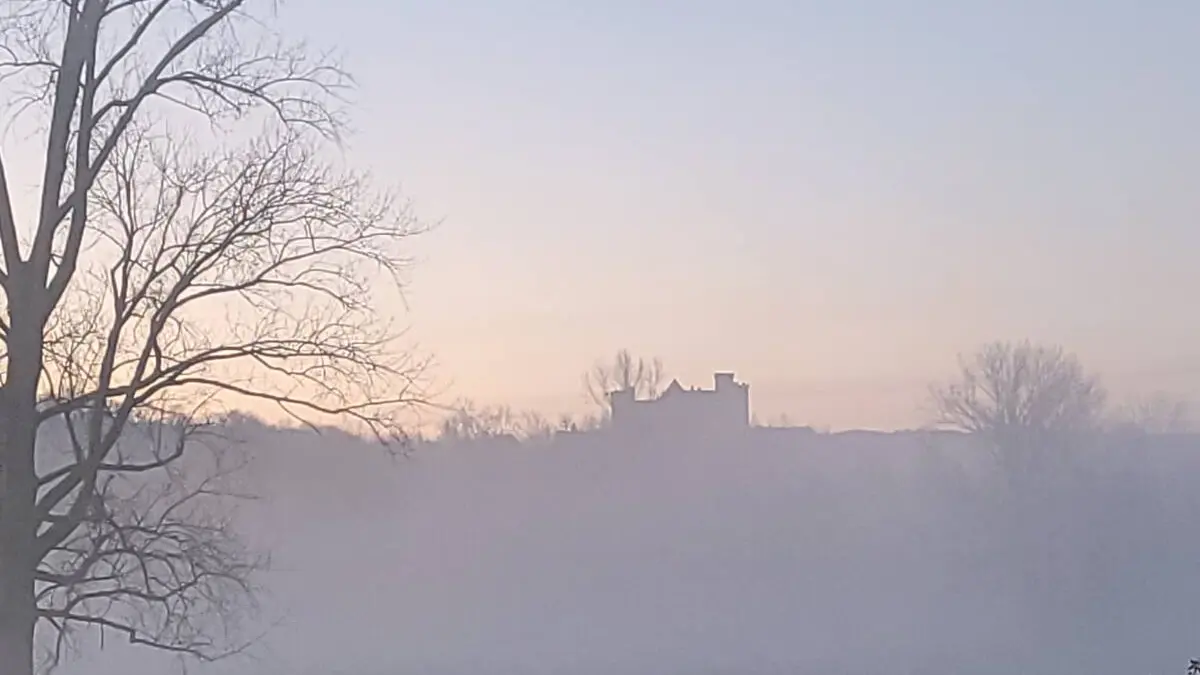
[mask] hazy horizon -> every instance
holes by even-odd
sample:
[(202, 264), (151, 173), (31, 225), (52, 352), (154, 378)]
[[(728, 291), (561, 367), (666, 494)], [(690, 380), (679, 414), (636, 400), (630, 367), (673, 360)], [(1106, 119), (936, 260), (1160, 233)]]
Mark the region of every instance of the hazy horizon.
[(916, 406), (928, 382), (952, 370), (956, 354), (989, 339), (1025, 338), (1061, 343), (1107, 377), (1114, 392), (1162, 389), (1194, 400), (1200, 364), (1200, 320), (1185, 310), (1200, 283), (1195, 222), (1200, 196), (1188, 186), (1200, 173), (1200, 140), (1191, 130), (1200, 114), (1200, 43), (1194, 39), (1200, 7), (1188, 2), (1159, 3), (1151, 10), (1130, 3), (1024, 2), (984, 6), (932, 1), (902, 8), (881, 2), (817, 3), (454, 3), (435, 7), (348, 2), (332, 12), (310, 2), (288, 8), (296, 28), (343, 44), (362, 83), (360, 129), (351, 156), (404, 185), (426, 215), (447, 221), (423, 243), (411, 293), (413, 334), (434, 351), (456, 394), (550, 411), (582, 407), (579, 374), (620, 346), (663, 361), (687, 385), (708, 385), (713, 370), (735, 370), (749, 384), (756, 412), (832, 427), (892, 428), (923, 423)]
[(1119, 675), (1200, 671), (1196, 519), (1200, 509), (1200, 227), (1200, 1), (998, 3), (775, 0), (461, 0), (441, 3), (367, 0), (18, 0), (0, 8), (0, 97), (9, 107), (0, 142), (0, 675), (117, 675), (571, 675), (855, 673)]
[[(295, 1), (280, 5), (281, 32), (340, 50), (358, 82), (346, 160), (403, 191), (438, 229), (415, 240), (409, 307), (388, 308), (436, 363), (430, 373), (446, 404), (460, 397), (554, 414), (585, 410), (579, 375), (618, 348), (661, 359), (685, 385), (706, 386), (714, 370), (731, 370), (749, 384), (756, 414), (834, 429), (911, 427), (925, 422), (918, 407), (928, 384), (953, 370), (956, 356), (992, 339), (1031, 339), (1065, 346), (1103, 376), (1116, 397), (1157, 391), (1200, 401), (1200, 317), (1189, 309), (1199, 280), (1196, 177), (1200, 175), (1200, 95), (1198, 5), (1180, 0), (1143, 7), (1121, 2), (1019, 2), (988, 6), (929, 1), (901, 8), (879, 0), (838, 3), (457, 2), (445, 4)], [(18, 164), (37, 150), (10, 133), (4, 149)], [(36, 182), (36, 174), (13, 179), (23, 190)]]
[[(1200, 497), (1190, 486), (1197, 467), (1196, 436), (1107, 439), (1063, 463), (1050, 460), (1028, 475), (1009, 473), (966, 436), (935, 443), (919, 435), (751, 433), (725, 440), (617, 439), (606, 433), (562, 436), (519, 446), (494, 438), (466, 444), (440, 443), (395, 462), (373, 445), (349, 437), (272, 429), (237, 421), (228, 430), (252, 461), (236, 484), (258, 498), (238, 505), (237, 532), (273, 554), (271, 569), (257, 577), (265, 586), (262, 623), (271, 630), (244, 655), (187, 670), (208, 675), (345, 675), (541, 673), (868, 673), (882, 669), (902, 673), (1174, 673), (1190, 658), (1196, 632), (1195, 537), (1189, 535)], [(80, 635), (80, 647), (61, 675), (147, 675), (176, 672), (171, 655), (128, 646), (112, 634), (99, 651), (96, 635)]]

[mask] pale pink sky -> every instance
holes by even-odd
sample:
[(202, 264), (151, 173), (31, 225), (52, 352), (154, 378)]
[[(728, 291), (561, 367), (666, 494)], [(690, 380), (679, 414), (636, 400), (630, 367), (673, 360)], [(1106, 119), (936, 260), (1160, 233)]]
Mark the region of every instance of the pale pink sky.
[(926, 382), (954, 368), (955, 354), (988, 339), (1026, 337), (1065, 344), (1106, 375), (1117, 393), (1162, 389), (1191, 398), (1200, 392), (1200, 324), (1191, 308), (1199, 288), (1200, 139), (1194, 121), (1200, 119), (1199, 8), (1188, 2), (1158, 3), (1153, 11), (1121, 2), (918, 3), (914, 6), (859, 0), (846, 3), (751, 2), (461, 3), (427, 6), (346, 2), (334, 13), (307, 2), (296, 10), (346, 46), (363, 77), (361, 135), (352, 152), (384, 175), (400, 179), (427, 214), (447, 221), (423, 243), (411, 298), (415, 334), (434, 351), (456, 394), (554, 411), (581, 407), (579, 375), (595, 359), (622, 347), (661, 358), (687, 384), (708, 385), (713, 370), (730, 368), (751, 384), (752, 405), (762, 418), (787, 412), (792, 420), (834, 427), (918, 425)]
[(342, 49), (361, 86), (348, 160), (403, 188), (425, 216), (445, 223), (417, 244), (409, 313), (413, 337), (438, 358), (437, 376), (448, 395), (556, 412), (584, 409), (579, 375), (596, 359), (623, 347), (662, 360), (687, 385), (709, 385), (713, 370), (733, 370), (751, 385), (752, 406), (761, 419), (784, 413), (801, 424), (887, 428), (921, 423), (918, 405), (928, 382), (952, 370), (956, 353), (993, 338), (1029, 338), (1065, 344), (1106, 375), (1118, 392), (1162, 389), (1191, 399), (1200, 395), (1199, 192), (1200, 4), (1181, 0), (1144, 7), (1132, 2), (893, 3), (865, 0), (837, 3), (771, 2), (406, 2), (294, 0), (281, 6), (284, 30)]

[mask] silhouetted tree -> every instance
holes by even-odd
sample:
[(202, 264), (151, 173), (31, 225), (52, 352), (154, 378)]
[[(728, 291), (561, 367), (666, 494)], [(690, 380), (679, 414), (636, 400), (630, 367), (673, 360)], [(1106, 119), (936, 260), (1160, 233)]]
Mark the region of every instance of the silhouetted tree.
[(1000, 342), (988, 344), (969, 358), (960, 358), (960, 375), (951, 382), (931, 387), (931, 396), (936, 412), (937, 425), (964, 431), (1002, 436), (1010, 430), (1073, 431), (1095, 428), (1102, 420), (1106, 395), (1097, 378), (1086, 371), (1074, 355), (1067, 354), (1059, 347), (1033, 345), (1027, 341), (1015, 344)]
[[(414, 400), (413, 379), (421, 367), (407, 354), (395, 355), (394, 334), (373, 309), (372, 272), (399, 284), (405, 263), (399, 244), (419, 230), (404, 206), (369, 191), (362, 177), (337, 171), (322, 162), (322, 144), (338, 134), (343, 120), (335, 96), (350, 80), (324, 54), (314, 57), (269, 33), (270, 17), (252, 16), (243, 0), (33, 0), (8, 3), (0, 20), (0, 71), (16, 110), (46, 132), (40, 194), (30, 223), (18, 223), (5, 167), (0, 161), (0, 288), (3, 292), (0, 369), (0, 669), (7, 675), (30, 675), (37, 643), (50, 645), (54, 662), (74, 630), (115, 631), (130, 642), (210, 660), (235, 651), (244, 643), (229, 630), (254, 598), (250, 575), (261, 561), (243, 548), (210, 500), (226, 490), (213, 486), (228, 466), (195, 460), (217, 401), (231, 396), (268, 403), (304, 420), (333, 416), (354, 420), (388, 441), (403, 437), (393, 413)], [(265, 132), (249, 138), (240, 119)], [(134, 428), (153, 432), (135, 441)]]
[(931, 387), (930, 394), (937, 426), (977, 434), (987, 439), (1010, 460), (1023, 462), (1028, 457), (1017, 457), (1065, 435), (1098, 428), (1103, 422), (1106, 394), (1098, 379), (1086, 371), (1078, 359), (1056, 346), (1041, 346), (1025, 341), (1018, 343), (996, 342), (986, 345), (970, 357), (959, 357), (960, 373), (953, 381)]
[(458, 403), (452, 413), (446, 416), (439, 425), (438, 439), (444, 441), (455, 441), (474, 440), (510, 436), (521, 441), (547, 439), (553, 434), (554, 428), (541, 414), (531, 411), (518, 412), (507, 406), (480, 406), (469, 400), (463, 400)]
[(584, 432), (596, 430), (603, 427), (604, 420), (600, 415), (594, 414), (573, 415), (567, 414), (563, 414), (559, 416), (556, 431), (561, 432)]
[(664, 378), (664, 370), (661, 360), (656, 358), (650, 360), (640, 357), (633, 357), (627, 349), (621, 349), (615, 355), (611, 362), (599, 361), (588, 371), (584, 373), (583, 380), (585, 392), (592, 403), (600, 407), (605, 417), (609, 414), (611, 405), (608, 394), (614, 391), (632, 389), (639, 398), (653, 397), (658, 394)]
[(1115, 411), (1111, 424), (1115, 430), (1154, 434), (1165, 433), (1184, 433), (1191, 429), (1190, 415), (1187, 403), (1164, 393), (1158, 393), (1147, 397), (1136, 399), (1121, 406)]

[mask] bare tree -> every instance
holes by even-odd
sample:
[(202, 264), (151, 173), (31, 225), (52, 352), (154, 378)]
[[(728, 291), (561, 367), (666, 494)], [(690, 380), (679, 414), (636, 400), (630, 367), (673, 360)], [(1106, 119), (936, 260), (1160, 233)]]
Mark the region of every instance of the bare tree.
[[(107, 471), (82, 524), (45, 556), (36, 574), (38, 614), (53, 630), (53, 640), (44, 646), (44, 665), (53, 666), (90, 631), (102, 639), (111, 631), (127, 641), (177, 652), (211, 657), (235, 652), (253, 641), (244, 620), (257, 617), (255, 573), (265, 568), (269, 558), (248, 548), (237, 535), (229, 500), (250, 498), (238, 489), (236, 479), (245, 463), (221, 432), (222, 425), (200, 425), (183, 418), (166, 418), (129, 424), (112, 452), (122, 463), (157, 463), (186, 446), (188, 454), (154, 472)], [(74, 433), (70, 424), (54, 429), (59, 433)]]
[(559, 415), (555, 431), (561, 433), (589, 432), (602, 428), (604, 423), (603, 418), (596, 414), (591, 414), (573, 415), (565, 413)]
[[(0, 367), (0, 658), (5, 675), (32, 674), (35, 643), (61, 646), (80, 631), (116, 632), (132, 642), (205, 659), (233, 653), (245, 644), (224, 631), (253, 601), (251, 574), (262, 562), (240, 545), (213, 499), (228, 492), (213, 485), (228, 467), (191, 460), (223, 401), (268, 403), (303, 421), (342, 417), (390, 443), (403, 437), (394, 413), (415, 401), (414, 381), (423, 365), (395, 346), (397, 335), (374, 311), (378, 277), (400, 285), (406, 264), (401, 245), (420, 229), (404, 204), (370, 191), (363, 176), (342, 172), (321, 160), (322, 145), (343, 129), (338, 95), (351, 81), (325, 54), (313, 54), (270, 33), (268, 17), (252, 15), (247, 0), (30, 0), (8, 3), (0, 20), (0, 78), (22, 119), (35, 119), (45, 140), (40, 192), (30, 223), (18, 223), (8, 172), (0, 160), (0, 287), (3, 291)], [(129, 439), (137, 428), (162, 432), (135, 447)]]
[(1191, 429), (1190, 411), (1185, 401), (1160, 392), (1143, 398), (1137, 398), (1122, 405), (1115, 411), (1112, 426), (1117, 430), (1133, 431), (1154, 434), (1184, 433)]
[(600, 407), (606, 417), (609, 413), (611, 404), (608, 395), (615, 391), (632, 389), (639, 398), (653, 397), (658, 394), (664, 378), (664, 369), (660, 359), (647, 360), (641, 357), (634, 358), (627, 349), (620, 349), (611, 362), (598, 361), (589, 371), (584, 373), (583, 380), (585, 392), (591, 402)]
[(516, 411), (507, 405), (499, 406), (480, 406), (470, 400), (462, 400), (456, 405), (454, 410), (440, 422), (438, 439), (451, 442), (476, 440), (503, 437), (507, 436), (522, 441), (544, 440), (552, 436), (554, 429), (544, 416), (534, 411)]
[(935, 413), (935, 425), (977, 434), (996, 442), (1001, 449), (1010, 450), (1038, 442), (1051, 435), (1095, 429), (1101, 424), (1106, 394), (1097, 378), (1087, 372), (1077, 358), (1058, 347), (1035, 345), (1026, 341), (1019, 343), (996, 342), (986, 345), (969, 358), (960, 357), (960, 372), (955, 380), (931, 388), (930, 396)]

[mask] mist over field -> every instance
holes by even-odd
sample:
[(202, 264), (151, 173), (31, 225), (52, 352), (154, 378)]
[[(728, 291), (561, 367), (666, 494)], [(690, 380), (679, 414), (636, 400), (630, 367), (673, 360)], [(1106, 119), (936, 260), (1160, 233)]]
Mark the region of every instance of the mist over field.
[(1200, 157), (1200, 2), (1072, 3), (526, 2), (399, 3), (376, 0), (12, 0), (0, 4), (0, 560), (0, 675), (327, 675), (964, 675), (1200, 675), (1200, 417), (1200, 315), (1196, 306)]
[[(228, 431), (254, 459), (244, 476), (262, 498), (240, 506), (239, 524), (255, 544), (273, 549), (273, 571), (261, 578), (270, 593), (264, 617), (285, 617), (248, 655), (216, 664), (190, 667), (192, 673), (344, 675), (527, 673), (1165, 673), (1178, 671), (1200, 634), (1195, 524), (1200, 505), (1193, 478), (1200, 474), (1199, 438), (1188, 436), (1105, 435), (1056, 450), (1057, 460), (1026, 476), (1004, 475), (988, 452), (953, 434), (851, 432), (824, 436), (805, 429), (755, 429), (722, 437), (648, 437), (636, 442), (599, 431), (522, 444), (510, 439), (422, 445), (409, 457), (392, 459), (379, 448), (344, 434), (278, 430), (243, 420)], [(134, 654), (110, 637), (103, 654), (92, 650), (59, 671), (67, 675), (158, 674), (174, 664), (142, 650)]]

